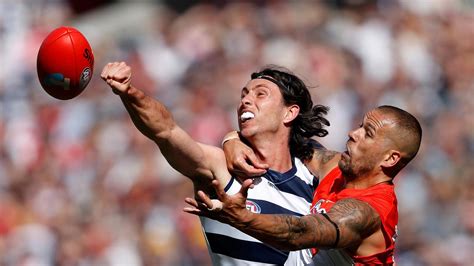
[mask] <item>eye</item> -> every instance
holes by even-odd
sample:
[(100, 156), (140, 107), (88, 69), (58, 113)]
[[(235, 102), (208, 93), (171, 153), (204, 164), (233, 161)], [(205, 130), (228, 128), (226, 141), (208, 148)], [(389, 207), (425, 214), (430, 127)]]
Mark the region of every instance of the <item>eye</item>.
[(365, 133), (366, 131), (365, 135), (370, 138), (372, 137), (372, 135), (370, 131), (366, 130)]
[(367, 127), (366, 129), (365, 127), (366, 135), (367, 136), (370, 138), (373, 138), (374, 136), (374, 129), (370, 127)]
[(267, 91), (263, 89), (260, 89), (256, 91), (256, 96), (259, 97), (265, 97), (267, 95)]

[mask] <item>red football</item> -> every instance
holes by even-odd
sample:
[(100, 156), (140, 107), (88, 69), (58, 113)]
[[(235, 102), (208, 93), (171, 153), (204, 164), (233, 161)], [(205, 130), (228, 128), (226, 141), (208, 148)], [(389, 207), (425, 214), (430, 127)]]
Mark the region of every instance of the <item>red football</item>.
[(71, 99), (77, 96), (85, 89), (93, 74), (94, 58), (91, 48), (86, 38), (77, 29), (70, 27), (59, 27), (51, 32), (43, 41), (38, 52), (37, 63), (37, 67), (38, 77), (41, 85), (47, 93), (55, 98), (63, 100)]

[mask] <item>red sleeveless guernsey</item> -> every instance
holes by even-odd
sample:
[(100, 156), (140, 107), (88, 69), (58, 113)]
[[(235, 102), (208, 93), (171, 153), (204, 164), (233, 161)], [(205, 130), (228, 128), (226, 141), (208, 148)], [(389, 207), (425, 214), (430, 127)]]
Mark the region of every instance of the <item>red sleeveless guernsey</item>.
[(328, 212), (336, 201), (347, 198), (352, 198), (366, 202), (378, 212), (382, 223), (382, 231), (385, 239), (386, 249), (379, 253), (368, 256), (357, 256), (353, 254), (349, 254), (356, 265), (390, 265), (394, 263), (393, 259), (397, 226), (398, 218), (397, 201), (393, 184), (388, 184), (384, 183), (376, 185), (366, 189), (347, 189), (343, 187), (345, 182), (339, 167), (336, 167), (324, 178), (318, 186), (314, 194), (311, 210), (312, 213)]

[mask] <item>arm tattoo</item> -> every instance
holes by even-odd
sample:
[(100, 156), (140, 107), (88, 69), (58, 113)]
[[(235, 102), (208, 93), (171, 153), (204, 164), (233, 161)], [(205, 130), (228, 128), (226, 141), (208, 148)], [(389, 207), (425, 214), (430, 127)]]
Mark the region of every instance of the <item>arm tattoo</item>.
[(335, 157), (338, 153), (338, 152), (327, 150), (314, 149), (314, 156), (315, 154), (316, 158), (320, 163), (321, 164), (325, 164)]
[[(256, 215), (255, 219), (248, 224), (237, 226), (241, 231), (253, 236), (262, 241), (282, 250), (295, 250), (314, 247), (319, 248), (333, 248), (337, 238), (337, 232), (333, 224), (321, 214), (312, 214), (301, 217), (288, 215)], [(353, 199), (344, 199), (336, 203), (327, 214), (333, 222), (338, 225), (340, 232), (340, 239), (337, 248), (345, 248), (357, 246), (364, 239), (380, 228), (381, 224), (380, 219), (376, 211), (365, 202)]]
[(359, 200), (347, 198), (339, 201), (333, 206), (328, 214), (342, 229), (344, 232), (341, 236), (341, 245), (346, 246), (358, 243), (368, 236), (369, 236), (381, 227), (381, 221), (378, 213), (367, 203)]
[(323, 155), (321, 161), (322, 159), (322, 163), (325, 164), (334, 158), (338, 153), (334, 151), (325, 151)]
[(336, 237), (334, 226), (326, 219), (321, 215), (307, 215), (302, 217), (298, 217), (289, 215), (259, 215), (260, 221), (246, 226), (239, 227), (244, 232), (255, 237), (263, 242), (282, 250), (296, 250), (314, 247), (322, 247), (329, 248), (334, 244)]

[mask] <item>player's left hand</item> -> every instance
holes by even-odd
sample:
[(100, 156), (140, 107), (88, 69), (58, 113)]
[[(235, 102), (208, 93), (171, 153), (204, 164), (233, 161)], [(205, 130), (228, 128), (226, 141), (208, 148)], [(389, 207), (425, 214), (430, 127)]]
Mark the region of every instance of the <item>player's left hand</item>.
[(257, 157), (252, 149), (245, 144), (239, 139), (231, 139), (233, 140), (226, 141), (223, 145), (223, 149), (226, 157), (227, 167), (230, 173), (237, 177), (241, 182), (249, 178), (261, 176), (266, 173), (266, 172), (269, 167), (267, 164), (261, 163)]

